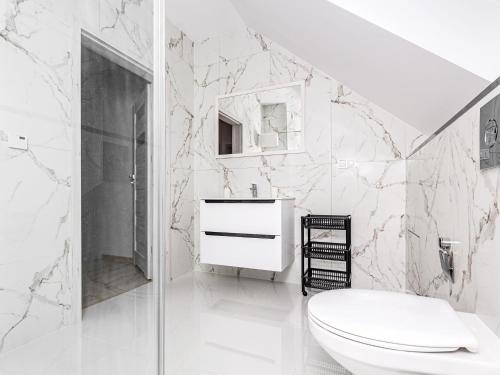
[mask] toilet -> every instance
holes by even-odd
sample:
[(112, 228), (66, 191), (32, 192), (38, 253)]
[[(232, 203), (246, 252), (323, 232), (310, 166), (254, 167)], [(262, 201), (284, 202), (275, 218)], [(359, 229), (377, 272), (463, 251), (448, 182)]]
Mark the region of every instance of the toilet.
[(500, 375), (500, 339), (474, 314), (458, 313), (444, 300), (386, 291), (345, 289), (322, 292), (312, 297), (308, 304), (308, 320), (311, 333), (325, 351), (354, 375), (490, 375)]

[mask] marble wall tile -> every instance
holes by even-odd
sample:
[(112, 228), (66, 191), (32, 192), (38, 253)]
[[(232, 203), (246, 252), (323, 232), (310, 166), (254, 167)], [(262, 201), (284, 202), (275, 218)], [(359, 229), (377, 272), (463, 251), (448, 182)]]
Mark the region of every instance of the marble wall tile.
[(218, 168), (215, 157), (215, 106), (216, 98), (219, 92), (219, 83), (221, 80), (219, 74), (219, 64), (214, 64), (195, 68), (194, 77), (194, 124), (193, 128), (194, 156), (194, 164), (196, 170), (211, 169)]
[[(36, 14), (31, 14), (36, 11), (31, 8), (27, 15), (21, 4), (4, 14), (4, 27), (0, 32), (3, 36), (0, 47), (5, 61), (0, 76), (2, 87), (0, 94), (0, 109), (3, 118), (2, 127), (3, 132), (30, 132), (30, 144), (68, 149), (71, 143), (70, 110), (72, 81), (70, 75), (72, 61), (71, 56), (71, 29), (58, 21), (56, 17), (40, 8)], [(40, 19), (34, 16), (39, 13)]]
[(168, 130), (170, 145), (170, 167), (171, 185), (170, 189), (171, 205), (170, 244), (170, 275), (172, 279), (192, 270), (194, 265), (194, 214), (195, 210), (194, 203), (194, 131), (194, 44), (185, 34), (169, 21), (167, 19), (166, 64), (168, 94), (167, 98), (168, 110)]
[(223, 35), (218, 37), (219, 43), (219, 59), (223, 61), (227, 61), (241, 58), (269, 51), (273, 42), (261, 34), (249, 28), (244, 28), (239, 32)]
[(148, 5), (151, 1), (101, 0), (99, 4), (99, 37), (112, 46), (151, 69), (153, 65), (153, 46), (152, 13)]
[[(261, 196), (292, 196), (296, 198), (296, 262), (282, 274), (224, 267), (197, 265), (197, 270), (300, 283), (299, 243), (300, 237), (300, 216), (310, 213), (325, 214), (351, 214), (357, 228), (354, 233), (354, 284), (359, 287), (401, 290), (405, 288), (405, 179), (405, 160), (408, 148), (419, 136), (418, 132), (395, 117), (353, 92), (311, 65), (266, 38), (247, 30), (229, 40), (223, 37), (209, 39), (195, 45), (195, 156), (195, 207), (207, 188), (212, 196), (250, 196), (250, 183), (257, 183)], [(215, 121), (214, 106), (217, 95), (299, 81), (305, 82), (305, 152), (289, 154), (215, 159)], [(355, 163), (351, 169), (341, 170), (336, 168), (338, 159), (351, 159)], [(195, 238), (199, 233), (198, 213), (195, 208)], [(195, 254), (199, 254), (199, 242), (195, 239)], [(233, 40), (241, 40), (238, 45), (234, 45)]]
[[(0, 126), (0, 171), (5, 178), (0, 189), (0, 311), (0, 352), (10, 350), (51, 331), (71, 321), (72, 276), (71, 179), (71, 151), (72, 55), (72, 28), (67, 16), (73, 10), (65, 1), (3, 1), (0, 8), (0, 54), (5, 61), (0, 77), (2, 88), (0, 95), (0, 116), (3, 120)], [(26, 151), (7, 148), (8, 134), (21, 134), (27, 136), (30, 148)]]
[(194, 263), (194, 245), (195, 241), (194, 236), (194, 174), (193, 170), (187, 169), (176, 169), (172, 169), (171, 186), (171, 236), (170, 240), (171, 278), (175, 278), (193, 269)]
[[(331, 191), (331, 175), (332, 171), (329, 163), (323, 164), (301, 165), (294, 165), (277, 167), (273, 167), (270, 175), (271, 187), (274, 195), (280, 197), (295, 197), (295, 263), (281, 274), (274, 276), (276, 280), (295, 283), (300, 282), (300, 257), (301, 251), (300, 246), (301, 232), (300, 217), (309, 214), (329, 214), (332, 212)], [(330, 234), (329, 233), (313, 233), (314, 238), (321, 238), (321, 236)]]
[[(166, 43), (166, 47), (169, 52), (167, 56), (166, 55), (167, 64), (172, 65), (180, 61), (184, 62), (194, 70), (194, 42), (190, 40), (188, 36), (184, 32), (179, 29), (167, 19), (166, 26), (166, 32), (167, 38)], [(191, 86), (193, 86), (192, 79), (191, 81)]]
[(263, 52), (248, 56), (229, 60), (222, 60), (219, 64), (219, 73), (220, 77), (219, 94), (222, 95), (269, 86), (270, 64), (270, 52)]
[(220, 61), (220, 37), (214, 37), (212, 36), (200, 41), (195, 42), (194, 55), (194, 65), (197, 67), (203, 67), (211, 65), (216, 64)]
[[(500, 93), (497, 89), (462, 116), (408, 160), (407, 208), (408, 222), (407, 245), (408, 261), (407, 282), (409, 289), (419, 294), (443, 298), (449, 301), (457, 309), (491, 317), (500, 316), (500, 307), (496, 293), (500, 281), (495, 270), (500, 264), (498, 254), (497, 218), (499, 213), (498, 204), (500, 175), (497, 169), (479, 171), (479, 109), (487, 102)], [(438, 255), (438, 237), (445, 237), (461, 242), (453, 247), (456, 279), (453, 284), (445, 277), (440, 267)]]
[(7, 149), (5, 142), (0, 142), (0, 171), (3, 176), (10, 176), (0, 186), (0, 247), (2, 251), (0, 255), (0, 310), (0, 351), (6, 351), (51, 331), (70, 321), (71, 313), (72, 282), (71, 277), (71, 176), (70, 151), (33, 147), (28, 151), (15, 151)]
[(179, 62), (167, 67), (167, 75), (169, 87), (169, 93), (168, 98), (171, 153), (171, 163), (172, 167), (193, 169), (193, 130), (194, 114), (193, 107), (194, 101), (193, 78), (193, 71), (189, 65), (181, 60)]
[(333, 154), (338, 159), (350, 159), (361, 161), (400, 160), (404, 159), (406, 155), (406, 135), (408, 126), (394, 116), (376, 106), (343, 85), (337, 84), (332, 98), (334, 131), (333, 136)]
[(334, 167), (332, 186), (332, 203), (334, 212), (340, 214), (348, 214), (352, 216), (353, 287), (393, 290), (403, 290), (405, 286), (405, 169), (405, 161), (393, 161), (391, 162), (360, 162), (348, 169), (341, 169)]
[[(80, 97), (73, 97), (78, 80), (80, 62), (73, 58), (79, 55), (73, 40), (82, 31), (74, 27), (81, 22), (83, 28), (130, 57), (152, 68), (152, 22), (148, 15), (152, 10), (152, 0), (136, 1), (92, 0), (76, 2), (61, 0), (31, 0), (25, 1), (5, 0), (0, 2), (0, 53), (4, 62), (0, 76), (2, 87), (0, 94), (0, 117), (4, 120), (0, 125), (0, 170), (7, 178), (0, 188), (0, 332), (0, 352), (12, 349), (71, 322), (74, 316), (72, 302), (74, 291), (73, 267), (72, 188), (73, 130), (74, 109)], [(9, 132), (28, 136), (29, 149), (25, 152), (6, 148)]]
[(273, 45), (271, 52), (271, 61), (270, 80), (271, 84), (285, 84), (291, 82), (305, 82), (304, 100), (305, 112), (305, 132), (304, 136), (305, 146), (305, 154), (301, 155), (289, 155), (287, 162), (293, 164), (312, 163), (310, 162), (321, 163), (330, 162), (332, 148), (331, 147), (331, 135), (332, 129), (331, 124), (332, 120), (331, 115), (331, 99), (334, 80), (314, 67), (298, 58), (277, 45)]
[(99, 35), (100, 31), (100, 19), (99, 15), (100, 9), (100, 0), (88, 0), (84, 1), (78, 1), (78, 13), (80, 14), (81, 28), (94, 35)]

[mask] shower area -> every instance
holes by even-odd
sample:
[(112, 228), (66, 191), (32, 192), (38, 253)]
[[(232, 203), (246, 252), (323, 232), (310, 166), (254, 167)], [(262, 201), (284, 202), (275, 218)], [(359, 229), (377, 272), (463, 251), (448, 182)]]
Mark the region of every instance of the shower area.
[(148, 99), (149, 81), (115, 62), (92, 48), (92, 43), (84, 43), (82, 50), (81, 146), (82, 200), (82, 308), (90, 306), (139, 287), (149, 282), (151, 275), (148, 259), (148, 117)]
[(157, 15), (164, 13), (163, 2), (158, 0), (130, 1), (110, 1), (106, 0), (28, 1), (0, 0), (0, 54), (2, 58), (0, 101), (0, 168), (3, 176), (0, 193), (0, 374), (44, 375), (156, 374), (161, 362), (158, 339), (162, 335), (160, 307), (166, 262), (157, 261), (167, 249), (165, 229), (167, 217), (166, 188), (169, 184), (167, 169), (166, 82), (164, 78), (165, 20)]

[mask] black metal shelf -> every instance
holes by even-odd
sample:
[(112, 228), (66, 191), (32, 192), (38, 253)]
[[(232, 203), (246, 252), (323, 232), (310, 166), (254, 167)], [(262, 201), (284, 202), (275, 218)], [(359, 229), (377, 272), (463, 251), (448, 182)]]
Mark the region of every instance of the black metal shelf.
[(345, 243), (338, 243), (315, 241), (309, 241), (303, 246), (304, 252), (304, 256), (307, 258), (328, 260), (339, 261), (347, 261), (350, 256), (350, 250)]
[(350, 223), (350, 216), (328, 215), (309, 215), (304, 217), (303, 225), (307, 229), (318, 229), (341, 230), (346, 230)]
[(331, 270), (316, 268), (308, 268), (304, 274), (304, 279), (305, 287), (317, 289), (338, 289), (349, 288), (351, 284), (350, 275), (348, 275), (346, 271)]
[[(351, 216), (327, 215), (308, 215), (301, 218), (301, 248), (302, 252), (301, 263), (302, 292), (305, 297), (307, 294), (306, 288), (321, 289), (330, 289), (351, 288)], [(345, 243), (330, 242), (322, 241), (312, 241), (311, 231), (318, 230), (324, 230), (345, 231)], [(338, 262), (345, 263), (345, 270), (329, 269), (313, 267), (312, 260), (322, 261), (334, 261), (338, 267)]]

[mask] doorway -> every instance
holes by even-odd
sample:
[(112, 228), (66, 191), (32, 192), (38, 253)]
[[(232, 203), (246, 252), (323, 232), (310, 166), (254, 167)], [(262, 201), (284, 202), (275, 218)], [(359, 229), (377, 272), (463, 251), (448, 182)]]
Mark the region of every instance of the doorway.
[(81, 56), (81, 168), (82, 212), (81, 216), (82, 230), (82, 307), (86, 308), (147, 284), (151, 279), (151, 259), (149, 187), (150, 171), (150, 81), (138, 74), (137, 66), (131, 69), (110, 51), (104, 51), (86, 40), (82, 45)]

